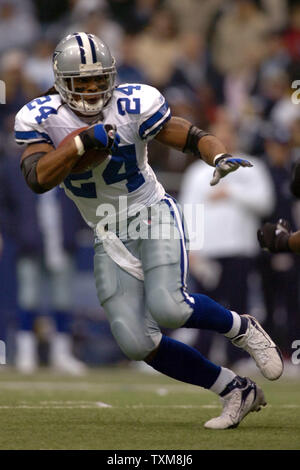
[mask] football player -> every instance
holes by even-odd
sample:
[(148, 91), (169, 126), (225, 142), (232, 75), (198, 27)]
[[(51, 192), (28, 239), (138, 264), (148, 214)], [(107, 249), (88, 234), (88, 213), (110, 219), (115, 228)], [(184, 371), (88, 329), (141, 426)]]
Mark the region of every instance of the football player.
[[(290, 223), (284, 219), (279, 219), (276, 224), (267, 222), (257, 232), (258, 241), (262, 249), (264, 249), (273, 253), (288, 252), (300, 253), (300, 231), (292, 233)], [(291, 192), (296, 198), (300, 198), (300, 163), (298, 162), (294, 165), (290, 188)]]
[[(197, 155), (214, 168), (211, 185), (217, 184), (220, 179), (241, 167), (252, 166), (245, 159), (232, 158), (218, 139), (181, 118), (173, 117), (165, 99), (157, 89), (143, 84), (124, 84), (116, 86), (116, 64), (107, 46), (96, 36), (84, 32), (67, 35), (56, 47), (53, 58), (55, 85), (47, 94), (26, 104), (16, 116), (15, 133), (17, 142), (26, 145), (21, 162), (22, 172), (30, 188), (37, 193), (42, 193), (60, 184), (74, 202), (89, 226), (95, 230), (95, 278), (99, 300), (105, 311), (113, 334), (121, 349), (131, 360), (145, 361), (156, 370), (178, 380), (203, 387), (221, 396), (224, 404), (222, 414), (204, 424), (207, 428), (220, 429), (235, 427), (250, 411), (259, 410), (265, 403), (263, 391), (251, 379), (238, 376), (231, 370), (214, 364), (205, 358), (197, 350), (161, 334), (160, 328), (199, 328), (213, 330), (225, 335), (237, 346), (243, 348), (252, 356), (263, 375), (271, 381), (279, 378), (283, 370), (281, 355), (276, 345), (253, 317), (232, 312), (204, 295), (188, 293), (186, 289), (187, 256), (181, 210), (176, 201), (165, 192), (147, 161), (147, 143), (154, 138), (166, 145)], [(72, 174), (72, 169), (90, 148), (109, 152), (108, 156), (101, 164), (80, 174)], [(149, 216), (140, 223), (140, 237), (123, 235), (146, 208)], [(115, 209), (118, 225), (104, 223), (107, 207)], [(59, 148), (59, 143), (70, 133), (86, 125), (90, 126)], [(150, 228), (165, 233), (169, 230), (174, 236), (144, 236)], [(126, 211), (122, 208), (125, 199)]]

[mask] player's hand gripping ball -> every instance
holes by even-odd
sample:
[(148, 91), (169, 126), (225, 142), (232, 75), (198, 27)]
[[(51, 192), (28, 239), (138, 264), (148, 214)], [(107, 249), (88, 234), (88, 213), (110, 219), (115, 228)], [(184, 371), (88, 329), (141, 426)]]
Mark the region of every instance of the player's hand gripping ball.
[(80, 138), (80, 144), (83, 153), (72, 169), (70, 173), (82, 173), (94, 168), (103, 162), (111, 153), (117, 149), (120, 139), (115, 126), (108, 124), (96, 124), (92, 126), (79, 128), (73, 131), (64, 138), (59, 144), (59, 148), (77, 136)]

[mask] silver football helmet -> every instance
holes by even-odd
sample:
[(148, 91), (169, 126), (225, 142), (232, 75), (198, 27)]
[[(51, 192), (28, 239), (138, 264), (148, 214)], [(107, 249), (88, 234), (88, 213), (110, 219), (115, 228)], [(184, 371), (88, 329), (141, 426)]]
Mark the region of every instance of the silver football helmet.
[[(107, 45), (96, 36), (88, 33), (81, 32), (70, 34), (60, 41), (55, 50), (53, 56), (53, 67), (55, 79), (55, 87), (64, 102), (72, 109), (86, 116), (98, 114), (108, 103), (112, 95), (115, 85), (116, 72), (115, 61), (111, 54)], [(75, 88), (74, 79), (94, 76), (102, 78), (102, 89), (94, 93), (74, 91), (78, 84)]]

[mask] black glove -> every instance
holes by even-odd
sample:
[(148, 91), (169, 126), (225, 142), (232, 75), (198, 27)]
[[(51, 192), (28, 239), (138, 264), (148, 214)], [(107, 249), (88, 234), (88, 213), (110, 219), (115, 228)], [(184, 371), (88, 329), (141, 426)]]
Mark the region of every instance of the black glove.
[(259, 243), (262, 248), (267, 250), (273, 253), (284, 252), (291, 252), (288, 243), (291, 233), (291, 229), (290, 225), (288, 221), (284, 219), (279, 219), (277, 224), (265, 223), (262, 228), (257, 231), (257, 235)]
[(117, 129), (115, 125), (107, 124), (96, 124), (91, 126), (86, 130), (82, 131), (79, 135), (81, 139), (85, 151), (92, 149), (107, 150), (109, 151), (116, 150), (120, 141), (120, 138), (117, 132)]

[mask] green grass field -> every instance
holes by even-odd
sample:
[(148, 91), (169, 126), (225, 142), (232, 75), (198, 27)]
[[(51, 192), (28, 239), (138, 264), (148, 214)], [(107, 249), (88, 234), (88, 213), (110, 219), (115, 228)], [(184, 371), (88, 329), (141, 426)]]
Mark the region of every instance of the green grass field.
[(115, 450), (130, 449), (192, 450), (237, 449), (300, 449), (300, 381), (283, 379), (273, 383), (257, 376), (257, 381), (264, 390), (269, 405), (260, 412), (249, 414), (237, 429), (222, 431), (211, 431), (203, 428), (203, 423), (210, 418), (219, 414), (221, 408), (217, 397), (213, 394), (193, 386), (183, 384), (159, 375), (148, 375), (129, 368), (116, 368), (93, 371), (83, 378), (72, 378), (54, 375), (48, 371), (40, 372), (33, 377), (27, 377), (2, 369), (0, 376), (0, 449), (111, 449)]

